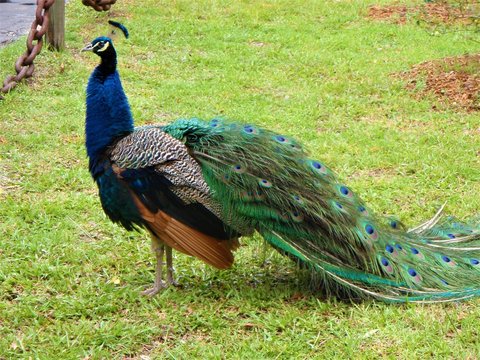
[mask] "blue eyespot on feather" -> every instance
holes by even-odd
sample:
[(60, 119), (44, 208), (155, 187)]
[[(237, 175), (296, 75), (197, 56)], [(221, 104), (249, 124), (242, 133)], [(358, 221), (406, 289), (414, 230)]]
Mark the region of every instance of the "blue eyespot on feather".
[(293, 142), (292, 141), (289, 145), (292, 150), (299, 151), (301, 150), (301, 146), (300, 146), (297, 144)]
[(446, 235), (451, 239), (453, 239), (457, 237), (453, 234), (450, 233)]
[(221, 179), (222, 182), (225, 183), (229, 183), (231, 178), (232, 177), (228, 174), (224, 174)]
[(258, 184), (263, 187), (266, 188), (270, 188), (272, 187), (272, 183), (269, 181), (265, 179), (259, 179)]
[(259, 129), (251, 125), (247, 125), (243, 127), (243, 132), (250, 135), (255, 135), (259, 133)]
[(109, 20), (108, 23), (113, 26), (120, 29), (123, 33), (126, 39), (127, 38), (129, 37), (129, 33), (126, 27), (120, 23), (115, 21)]
[(369, 214), (367, 210), (364, 206), (359, 206), (358, 209), (358, 211), (362, 214), (366, 216), (370, 215)]
[(342, 213), (346, 213), (347, 212), (344, 207), (340, 202), (333, 200), (332, 199), (331, 204), (334, 210), (336, 210)]
[(423, 260), (425, 258), (423, 254), (423, 253), (420, 252), (417, 248), (413, 247), (411, 247), (410, 250), (413, 255), (418, 258)]
[(393, 246), (389, 244), (387, 244), (385, 248), (385, 249), (387, 252), (388, 253), (393, 257), (397, 257), (398, 255), (398, 253), (396, 247)]
[(302, 214), (297, 211), (294, 211), (290, 213), (290, 215), (293, 221), (298, 223), (302, 222), (304, 218), (303, 214)]
[(367, 235), (373, 240), (377, 240), (378, 238), (378, 234), (374, 227), (370, 224), (366, 224), (364, 228)]
[(220, 124), (220, 120), (218, 119), (212, 119), (210, 122), (210, 126), (213, 127), (218, 127)]
[(385, 257), (381, 257), (380, 259), (380, 263), (382, 266), (382, 268), (386, 273), (391, 274), (393, 273), (393, 268), (389, 261)]
[(289, 144), (291, 143), (290, 139), (284, 136), (280, 135), (274, 135), (273, 138), (276, 142), (283, 144)]
[(298, 203), (303, 204), (304, 201), (303, 200), (299, 195), (294, 195), (292, 196), (293, 200), (294, 200)]
[(310, 167), (314, 172), (319, 174), (324, 175), (327, 173), (327, 168), (321, 163), (317, 161), (313, 160), (309, 160), (308, 163)]
[(420, 283), (422, 281), (422, 277), (418, 274), (416, 270), (412, 268), (409, 268), (408, 270), (408, 274), (410, 275), (412, 280), (416, 283)]
[(237, 165), (233, 165), (232, 168), (233, 172), (240, 174), (244, 173), (246, 171), (246, 167), (243, 166), (239, 164), (235, 164)]
[(444, 265), (451, 267), (455, 267), (456, 266), (456, 262), (448, 256), (444, 255), (439, 255), (439, 257)]
[(474, 266), (478, 266), (480, 263), (480, 261), (477, 259), (474, 258), (470, 259), (470, 264)]
[(347, 187), (343, 185), (342, 185), (340, 186), (339, 187), (339, 192), (345, 197), (352, 198), (353, 196), (353, 192)]

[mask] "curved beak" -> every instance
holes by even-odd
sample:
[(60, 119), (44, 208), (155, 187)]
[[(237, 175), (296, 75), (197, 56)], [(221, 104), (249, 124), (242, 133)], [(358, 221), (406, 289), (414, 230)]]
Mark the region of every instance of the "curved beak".
[(91, 43), (87, 44), (81, 51), (82, 52), (88, 51), (92, 51), (94, 47)]

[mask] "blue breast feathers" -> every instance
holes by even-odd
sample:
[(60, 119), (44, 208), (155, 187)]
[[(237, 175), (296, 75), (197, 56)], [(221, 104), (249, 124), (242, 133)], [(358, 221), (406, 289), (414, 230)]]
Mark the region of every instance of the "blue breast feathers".
[(127, 230), (132, 230), (137, 226), (142, 226), (143, 221), (138, 210), (133, 201), (131, 193), (125, 183), (119, 180), (111, 168), (108, 169), (96, 179), (99, 189), (99, 194), (104, 211), (113, 222), (120, 222)]

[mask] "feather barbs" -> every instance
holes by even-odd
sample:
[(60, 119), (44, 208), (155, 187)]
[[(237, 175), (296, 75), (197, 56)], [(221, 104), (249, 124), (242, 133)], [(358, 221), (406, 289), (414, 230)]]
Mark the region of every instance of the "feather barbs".
[[(249, 124), (229, 124), (223, 121), (209, 122), (207, 131), (202, 123), (198, 124), (199, 137), (197, 141), (185, 143), (197, 157), (212, 189), (212, 194), (226, 208), (225, 212), (233, 224), (251, 223), (268, 242), (304, 262), (330, 280), (329, 287), (333, 281), (341, 288), (375, 296), (388, 301), (440, 301), (469, 297), (473, 294), (464, 288), (456, 292), (443, 291), (454, 288), (455, 276), (447, 273), (455, 268), (480, 269), (468, 259), (460, 265), (458, 258), (447, 252), (441, 255), (438, 251), (444, 248), (424, 232), (432, 222), (413, 233), (407, 233), (400, 221), (377, 216), (367, 208), (350, 188), (337, 180), (335, 174), (320, 161), (309, 158), (299, 144), (297, 150), (290, 146), (296, 142), (287, 136), (268, 131)], [(462, 244), (467, 242), (467, 238), (455, 236), (459, 231), (445, 230), (444, 234), (453, 234), (455, 238), (445, 236), (451, 243), (459, 244), (456, 251), (462, 251)], [(230, 179), (227, 183), (221, 179), (226, 176)], [(262, 198), (255, 197), (259, 190)]]

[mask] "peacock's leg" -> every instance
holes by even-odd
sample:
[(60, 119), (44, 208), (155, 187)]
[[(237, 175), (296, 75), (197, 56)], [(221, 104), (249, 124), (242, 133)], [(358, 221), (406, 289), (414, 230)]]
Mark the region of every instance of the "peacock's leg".
[[(154, 236), (152, 236), (152, 249), (155, 253), (156, 257), (156, 271), (154, 285), (153, 287), (141, 292), (142, 295), (153, 296), (163, 289), (168, 286), (163, 280), (163, 268), (164, 264), (163, 261), (165, 249), (166, 246), (161, 242)], [(169, 249), (169, 247), (166, 248)], [(168, 255), (168, 249), (167, 252)]]
[(167, 275), (167, 283), (178, 287), (178, 283), (174, 280), (173, 271), (174, 273), (173, 263), (172, 252), (172, 248), (168, 246), (164, 246), (166, 247), (166, 255)]

